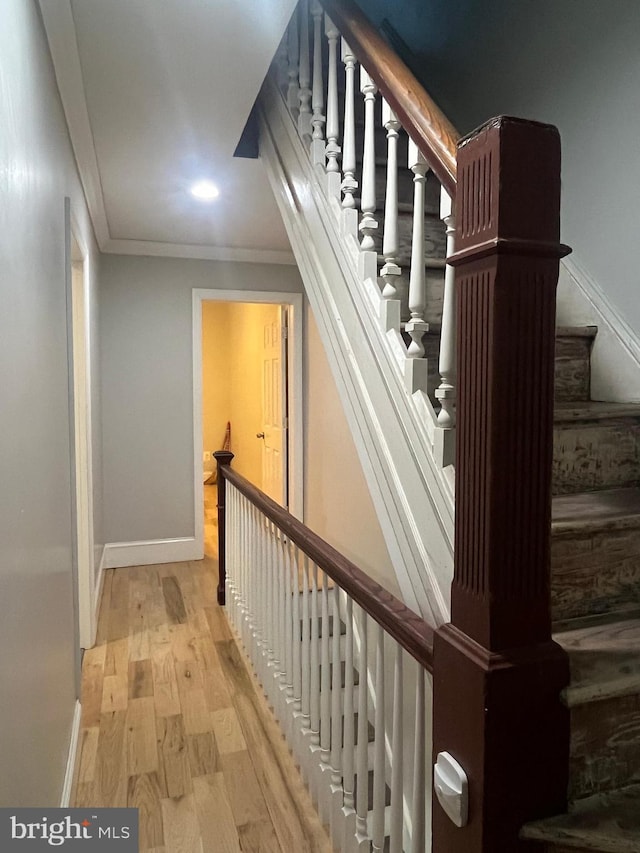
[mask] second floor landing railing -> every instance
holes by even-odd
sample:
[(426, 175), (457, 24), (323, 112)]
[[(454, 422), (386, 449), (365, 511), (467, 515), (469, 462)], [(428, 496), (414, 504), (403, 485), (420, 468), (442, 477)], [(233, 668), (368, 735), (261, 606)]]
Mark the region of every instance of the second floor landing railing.
[(232, 453), (215, 453), (218, 464), (219, 570), (218, 600), (226, 605), (229, 617), (280, 723), (323, 821), (328, 824), (335, 850), (426, 853), (430, 835), (430, 764), (428, 752), (433, 631), (424, 621), (313, 532), (231, 468)]

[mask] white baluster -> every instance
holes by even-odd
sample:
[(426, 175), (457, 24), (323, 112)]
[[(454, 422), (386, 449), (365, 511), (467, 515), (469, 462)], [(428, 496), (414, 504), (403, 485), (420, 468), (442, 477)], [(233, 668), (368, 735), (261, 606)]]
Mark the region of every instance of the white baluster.
[(309, 764), (306, 760), (308, 755), (305, 745), (305, 737), (310, 739), (311, 725), (310, 721), (311, 687), (311, 610), (308, 556), (301, 553), (302, 567), (302, 602), (301, 625), (301, 719), (300, 727), (302, 735), (300, 743), (303, 756), (301, 763), (301, 771), (305, 781), (309, 787), (309, 774), (308, 770)]
[(339, 197), (341, 180), (338, 160), (341, 150), (338, 143), (339, 129), (338, 87), (337, 72), (337, 46), (339, 37), (339, 31), (329, 17), (325, 13), (325, 32), (327, 37), (329, 50), (328, 65), (327, 116), (326, 134), (327, 138), (326, 152), (327, 160), (327, 191), (329, 196)]
[(392, 738), (391, 797), (390, 853), (402, 853), (403, 831), (403, 747), (403, 651), (400, 645), (396, 643), (396, 650), (394, 672), (393, 713), (392, 724)]
[(332, 837), (335, 834), (338, 816), (343, 804), (342, 773), (342, 745), (343, 731), (342, 698), (341, 657), (340, 651), (341, 627), (339, 601), (340, 591), (336, 584), (333, 590), (332, 613), (333, 628), (332, 633), (332, 692), (331, 725), (331, 815), (330, 825)]
[[(325, 572), (322, 572), (321, 601), (321, 671), (320, 698), (320, 744), (321, 748), (320, 763), (320, 776), (330, 776), (331, 713), (330, 643), (328, 591), (328, 578)], [(322, 822), (328, 822), (328, 803), (325, 795), (319, 802), (319, 814)], [(321, 793), (326, 795), (327, 787), (326, 783), (321, 780)]]
[(285, 610), (284, 629), (285, 651), (285, 710), (283, 728), (289, 740), (291, 747), (291, 739), (294, 698), (293, 673), (293, 589), (292, 546), (281, 534), (285, 585)]
[[(315, 762), (316, 756), (320, 749), (320, 636), (318, 571), (317, 565), (313, 562), (311, 577), (311, 624), (310, 657), (310, 746), (311, 760)], [(311, 795), (316, 793), (315, 787)]]
[[(355, 753), (354, 685), (353, 615), (353, 604), (351, 598), (347, 596), (345, 610), (346, 633), (345, 638), (345, 676), (344, 701), (343, 767), (343, 789), (344, 795), (342, 812), (344, 817), (346, 839), (355, 833), (354, 771)], [(364, 680), (361, 680), (362, 689), (365, 693)]]
[(323, 11), (319, 0), (311, 0), (311, 13), (313, 21), (313, 70), (312, 93), (312, 133), (311, 156), (313, 164), (324, 168), (325, 162), (324, 125), (326, 120), (323, 114), (324, 106), (324, 90), (322, 60), (322, 21)]
[(363, 849), (369, 837), (367, 820), (368, 812), (368, 786), (369, 764), (368, 755), (369, 733), (368, 702), (368, 617), (364, 611), (360, 610), (359, 628), (360, 640), (359, 663), (358, 714), (357, 750), (356, 763), (357, 781), (356, 804), (356, 840), (358, 849)]
[(398, 203), (398, 161), (397, 152), (400, 123), (387, 101), (382, 99), (382, 122), (387, 132), (387, 165), (383, 249), (384, 264), (380, 272), (384, 282), (382, 294), (384, 301), (382, 308), (382, 318), (385, 330), (395, 329), (400, 331), (400, 320), (401, 306), (397, 291), (396, 284), (402, 270), (396, 262), (399, 250)]
[(376, 664), (375, 687), (375, 713), (374, 717), (375, 735), (374, 758), (373, 804), (372, 847), (374, 853), (381, 853), (384, 842), (385, 792), (386, 783), (385, 774), (385, 671), (384, 632), (381, 626), (376, 625)]
[(288, 53), (288, 77), (287, 104), (294, 118), (297, 118), (299, 103), (299, 84), (298, 80), (299, 68), (299, 46), (298, 29), (297, 10), (293, 15), (289, 24), (288, 33), (287, 49)]
[(299, 78), (299, 103), (298, 130), (301, 138), (310, 138), (312, 133), (311, 120), (311, 77), (309, 31), (309, 15), (308, 0), (300, 0), (299, 6), (300, 20)]
[[(455, 274), (453, 266), (447, 265), (445, 269), (444, 294), (439, 361), (439, 371), (441, 378), (441, 384), (434, 394), (441, 403), (441, 409), (438, 416), (438, 425), (448, 430), (455, 426), (455, 375), (456, 371), (455, 296)], [(443, 187), (441, 194), (440, 216), (446, 226), (446, 253), (449, 258), (455, 250), (455, 212), (451, 197)]]
[(300, 576), (301, 554), (296, 545), (292, 551), (292, 631), (293, 705), (294, 713), (298, 718), (301, 712), (302, 690), (302, 681), (301, 658), (302, 647), (300, 630), (301, 626), (300, 615)]
[(377, 87), (361, 65), (360, 70), (360, 88), (364, 98), (365, 113), (361, 198), (361, 209), (362, 215), (359, 228), (362, 234), (361, 249), (365, 252), (370, 252), (368, 268), (361, 270), (365, 277), (377, 278), (377, 261), (375, 253), (375, 243), (373, 237), (378, 228), (378, 223), (375, 218), (376, 204), (375, 179), (375, 102)]
[(342, 38), (342, 58), (345, 68), (345, 94), (342, 166), (343, 170), (343, 179), (341, 188), (344, 195), (342, 203), (343, 211), (343, 233), (356, 236), (358, 224), (358, 215), (355, 209), (356, 204), (354, 194), (358, 186), (355, 174), (357, 166), (356, 157), (355, 130), (355, 76), (356, 58), (346, 41)]
[(408, 389), (412, 393), (420, 389), (427, 391), (427, 360), (423, 358), (425, 353), (422, 337), (430, 329), (424, 318), (426, 303), (425, 250), (425, 230), (424, 226), (425, 206), (425, 176), (428, 168), (425, 159), (415, 144), (409, 139), (408, 156), (408, 164), (414, 175), (414, 192), (412, 245), (409, 290), (409, 301), (410, 319), (406, 325), (406, 330), (411, 338), (406, 365), (405, 379)]
[(425, 808), (425, 740), (426, 719), (425, 714), (425, 670), (418, 663), (417, 668), (415, 718), (414, 765), (412, 808), (412, 834), (411, 853), (425, 853), (426, 831)]
[(279, 679), (279, 689), (280, 693), (279, 702), (279, 719), (284, 726), (286, 722), (287, 668), (289, 653), (287, 646), (287, 615), (288, 583), (284, 541), (280, 530), (276, 528), (275, 533), (277, 545), (278, 563), (280, 579), (279, 595), (280, 593), (279, 610), (280, 664)]

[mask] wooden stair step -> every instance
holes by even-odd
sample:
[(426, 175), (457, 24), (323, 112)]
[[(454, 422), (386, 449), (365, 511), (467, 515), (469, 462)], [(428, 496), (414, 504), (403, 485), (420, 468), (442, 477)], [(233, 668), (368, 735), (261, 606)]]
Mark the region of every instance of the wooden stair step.
[(576, 800), (640, 781), (640, 655), (640, 617), (613, 622), (608, 621), (556, 634), (553, 638), (568, 652), (571, 671), (571, 682), (564, 692), (563, 698), (571, 713), (570, 777), (569, 800)]
[(597, 851), (601, 853), (638, 853), (640, 849), (640, 785), (632, 785), (619, 790), (587, 798), (576, 804), (570, 813), (532, 822), (523, 827), (521, 838), (541, 842), (541, 849), (549, 853), (583, 853)]
[(552, 486), (554, 495), (608, 488), (630, 486), (640, 481), (640, 403), (585, 402), (557, 402), (554, 413), (554, 453)]
[(630, 487), (559, 496), (553, 498), (551, 557), (552, 579), (552, 616), (555, 623), (607, 613), (616, 614), (640, 607), (640, 488)]
[(560, 326), (556, 328), (555, 368), (555, 401), (587, 401), (590, 397), (590, 357), (593, 341), (597, 332), (597, 326), (568, 327)]

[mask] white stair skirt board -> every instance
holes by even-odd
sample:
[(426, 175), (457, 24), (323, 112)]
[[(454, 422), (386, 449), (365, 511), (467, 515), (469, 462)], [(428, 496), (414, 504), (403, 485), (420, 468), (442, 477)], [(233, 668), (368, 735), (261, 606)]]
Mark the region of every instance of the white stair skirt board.
[(591, 356), (591, 399), (610, 402), (623, 402), (640, 401), (640, 340), (635, 332), (630, 328), (617, 308), (612, 305), (603, 289), (580, 265), (572, 256), (561, 261), (558, 289), (557, 325), (596, 325), (598, 329)]
[(79, 741), (81, 717), (81, 706), (80, 701), (76, 701), (74, 709), (67, 762), (60, 803), (60, 808), (68, 808), (70, 804), (70, 800), (74, 776), (77, 751)]
[(453, 470), (440, 468), (434, 456), (435, 414), (425, 393), (408, 394), (398, 364), (399, 357), (405, 358), (406, 348), (400, 337), (384, 331), (371, 302), (381, 296), (376, 281), (359, 281), (353, 255), (360, 252), (354, 240), (348, 241), (340, 233), (341, 210), (328, 202), (280, 96), (271, 80), (266, 80), (260, 104), (261, 155), (292, 246), (358, 452), (404, 600), (433, 625), (448, 621), (448, 604), (453, 562)]
[(112, 543), (106, 543), (103, 563), (105, 569), (109, 569), (140, 565), (147, 565), (203, 559), (203, 552), (198, 547), (194, 537), (132, 542)]

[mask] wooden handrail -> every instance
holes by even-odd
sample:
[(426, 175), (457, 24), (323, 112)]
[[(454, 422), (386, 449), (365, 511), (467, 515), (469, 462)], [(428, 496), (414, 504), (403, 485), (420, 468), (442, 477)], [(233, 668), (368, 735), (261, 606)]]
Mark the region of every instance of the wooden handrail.
[(314, 562), (394, 639), (426, 669), (431, 673), (432, 669), (434, 631), (423, 619), (392, 594), (374, 581), (353, 563), (232, 468), (229, 463), (232, 454), (215, 453), (218, 464), (218, 484), (227, 480)]
[(321, 0), (323, 7), (396, 114), (408, 134), (418, 146), (430, 167), (451, 196), (456, 197), (456, 146), (460, 135), (448, 119), (427, 93), (422, 85), (382, 37), (369, 22), (353, 0)]

